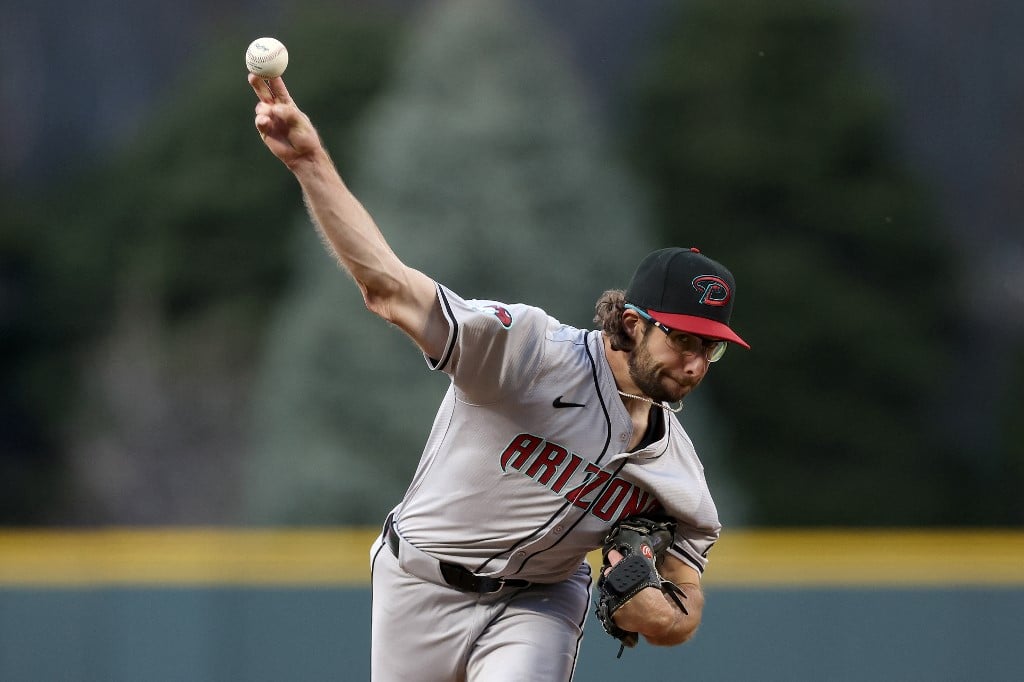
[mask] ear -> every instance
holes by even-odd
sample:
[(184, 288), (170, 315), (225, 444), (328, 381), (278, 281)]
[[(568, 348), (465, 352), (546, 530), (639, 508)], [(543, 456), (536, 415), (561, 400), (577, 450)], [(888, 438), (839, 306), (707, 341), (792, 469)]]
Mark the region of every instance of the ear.
[(622, 314), (622, 327), (626, 334), (632, 338), (634, 342), (639, 342), (643, 327), (643, 319), (634, 311), (630, 309), (625, 309)]

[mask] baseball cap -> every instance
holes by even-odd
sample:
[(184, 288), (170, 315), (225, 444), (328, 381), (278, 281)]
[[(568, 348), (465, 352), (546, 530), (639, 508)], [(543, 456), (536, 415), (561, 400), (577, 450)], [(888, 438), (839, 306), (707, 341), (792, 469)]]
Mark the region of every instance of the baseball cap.
[(749, 349), (750, 345), (731, 329), (729, 325), (736, 290), (734, 277), (727, 268), (701, 253), (698, 248), (683, 248), (674, 247), (657, 250), (649, 254), (640, 262), (625, 293), (626, 302), (644, 310), (653, 318), (668, 327), (707, 338), (732, 342)]

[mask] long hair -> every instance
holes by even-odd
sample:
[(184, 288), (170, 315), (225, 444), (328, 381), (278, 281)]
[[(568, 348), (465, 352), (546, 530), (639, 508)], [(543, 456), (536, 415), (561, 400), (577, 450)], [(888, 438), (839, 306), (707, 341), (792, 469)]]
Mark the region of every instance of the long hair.
[(631, 352), (635, 347), (635, 341), (624, 331), (622, 323), (622, 315), (625, 310), (625, 291), (620, 289), (612, 289), (604, 292), (599, 298), (595, 305), (595, 316), (593, 321), (608, 337), (613, 350)]

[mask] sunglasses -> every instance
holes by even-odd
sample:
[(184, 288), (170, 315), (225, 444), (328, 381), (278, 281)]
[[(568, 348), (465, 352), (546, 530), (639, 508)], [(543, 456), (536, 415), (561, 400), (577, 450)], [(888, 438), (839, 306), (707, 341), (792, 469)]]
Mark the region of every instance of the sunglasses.
[(724, 355), (728, 345), (726, 341), (721, 340), (707, 339), (693, 334), (671, 329), (653, 318), (645, 311), (632, 304), (626, 304), (625, 308), (632, 310), (644, 319), (665, 333), (672, 348), (684, 356), (701, 354), (711, 363), (718, 361)]

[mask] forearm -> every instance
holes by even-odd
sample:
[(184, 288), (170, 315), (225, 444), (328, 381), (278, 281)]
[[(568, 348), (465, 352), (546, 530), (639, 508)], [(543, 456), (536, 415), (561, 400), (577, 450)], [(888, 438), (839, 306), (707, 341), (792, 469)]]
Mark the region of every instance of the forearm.
[(324, 239), (344, 267), (359, 286), (368, 309), (402, 329), (431, 357), (437, 357), (447, 338), (447, 326), (437, 301), (434, 282), (424, 274), (403, 264), (390, 247), (370, 215), (344, 183), (311, 121), (295, 104), (281, 78), (265, 80), (250, 73), (249, 82), (259, 99), (255, 111), (255, 125), (268, 149), (291, 170), (300, 184), (309, 213)]
[(405, 275), (405, 267), (390, 248), (371, 216), (342, 180), (326, 150), (320, 149), (290, 166), (299, 182), (309, 214), (322, 236), (340, 262), (353, 278), (362, 292), (368, 308), (385, 317), (389, 317), (381, 307), (402, 289)]
[(669, 595), (655, 588), (646, 588), (640, 592), (614, 614), (614, 622), (622, 629), (642, 634), (652, 645), (673, 646), (684, 642), (691, 638), (696, 631), (701, 621), (704, 599), (703, 591), (698, 583), (676, 583), (686, 597), (677, 594), (686, 610), (685, 614)]
[(335, 255), (357, 284), (369, 310), (405, 331), (423, 351), (432, 357), (439, 357), (447, 338), (447, 325), (437, 303), (434, 281), (421, 272), (405, 265), (392, 250), (370, 214), (345, 184), (326, 151), (321, 148), (289, 167), (298, 179), (310, 217)]

